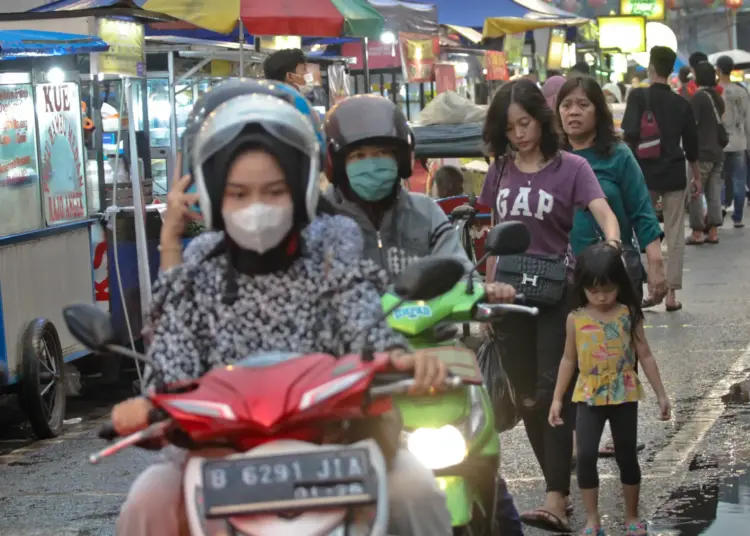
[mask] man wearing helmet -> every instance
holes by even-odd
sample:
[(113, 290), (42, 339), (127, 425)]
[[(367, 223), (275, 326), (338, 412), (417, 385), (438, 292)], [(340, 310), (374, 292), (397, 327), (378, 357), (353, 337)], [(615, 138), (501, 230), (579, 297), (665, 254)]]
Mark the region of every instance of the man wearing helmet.
[[(426, 195), (409, 192), (401, 186), (401, 180), (411, 177), (413, 160), (413, 135), (401, 110), (391, 101), (378, 95), (356, 95), (340, 102), (327, 114), (325, 122), (328, 150), (328, 174), (332, 184), (323, 196), (334, 205), (337, 212), (348, 216), (358, 223), (363, 234), (365, 256), (385, 269), (392, 278), (411, 262), (421, 257), (432, 255), (456, 257), (470, 270), (473, 266), (460, 242), (458, 233), (437, 203)], [(504, 480), (498, 478), (496, 513), (498, 526), (502, 533), (511, 536), (523, 535), (519, 516)], [(512, 302), (516, 296), (513, 286), (492, 282), (486, 286), (487, 297), (493, 302)]]
[[(437, 203), (426, 195), (410, 192), (401, 186), (401, 180), (411, 177), (413, 160), (413, 135), (401, 110), (391, 101), (378, 95), (356, 95), (340, 102), (327, 113), (324, 127), (328, 146), (328, 172), (332, 185), (323, 195), (337, 211), (355, 220), (363, 232), (365, 256), (385, 269), (392, 278), (414, 260), (429, 255), (451, 256), (460, 260), (470, 270), (473, 266), (460, 242), (457, 232)], [(515, 294), (512, 286), (494, 283), (488, 286), (487, 293), (492, 301), (513, 301)]]
[[(344, 217), (318, 213), (318, 178), (323, 139), (317, 116), (304, 98), (284, 84), (247, 80), (231, 82), (214, 89), (197, 103), (188, 128), (194, 138), (187, 151), (193, 174), (177, 181), (171, 191), (161, 237), (162, 270), (154, 286), (147, 336), (150, 340), (149, 356), (164, 373), (160, 379), (149, 366), (145, 374), (146, 387), (199, 377), (213, 367), (227, 365), (255, 354), (272, 351), (301, 353), (322, 352), (338, 355), (360, 351), (365, 341), (359, 335), (362, 326), (371, 325), (382, 315), (379, 297), (387, 282), (381, 269), (362, 258), (362, 237), (355, 223)], [(123, 506), (117, 526), (117, 536), (169, 536), (184, 533), (182, 502), (182, 469), (188, 453), (169, 446), (162, 461), (149, 467), (135, 482)], [(431, 472), (407, 451), (394, 449), (389, 483), (392, 532), (403, 536), (450, 536), (450, 516)], [(369, 334), (376, 351), (390, 351), (395, 369), (414, 371), (419, 392), (443, 385), (446, 367), (431, 355), (406, 353), (406, 342), (382, 320)], [(111, 422), (121, 436), (146, 427), (151, 406), (146, 398), (134, 398), (115, 406)], [(208, 232), (198, 236), (182, 253), (181, 238), (187, 222), (196, 218), (193, 207), (197, 202)], [(194, 180), (198, 192), (186, 193), (187, 185)]]

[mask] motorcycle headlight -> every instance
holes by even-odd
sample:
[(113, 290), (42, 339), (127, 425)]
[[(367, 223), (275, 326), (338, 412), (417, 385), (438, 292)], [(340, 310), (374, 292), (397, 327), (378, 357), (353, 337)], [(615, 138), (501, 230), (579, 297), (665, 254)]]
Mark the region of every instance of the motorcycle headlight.
[(461, 463), (467, 455), (467, 445), (463, 435), (455, 426), (447, 425), (439, 429), (431, 428), (419, 428), (407, 434), (406, 443), (408, 450), (418, 458), (423, 465), (432, 470), (440, 469)]

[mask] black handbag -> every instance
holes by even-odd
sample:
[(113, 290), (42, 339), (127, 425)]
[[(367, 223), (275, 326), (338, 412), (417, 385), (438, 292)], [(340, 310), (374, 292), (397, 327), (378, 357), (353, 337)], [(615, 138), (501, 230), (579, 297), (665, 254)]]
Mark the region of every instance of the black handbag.
[(712, 107), (717, 124), (717, 129), (718, 143), (722, 149), (728, 145), (729, 141), (729, 136), (725, 126), (720, 115), (719, 114), (713, 97), (708, 91), (702, 90), (709, 99)]
[(539, 306), (550, 306), (559, 305), (563, 300), (566, 288), (568, 263), (566, 256), (539, 256), (529, 254), (498, 256), (495, 278), (497, 282), (509, 284), (515, 288), (517, 292), (524, 294), (527, 304)]
[[(567, 280), (567, 272), (568, 262), (566, 256), (543, 256), (527, 254), (499, 256), (496, 264), (495, 281), (513, 286), (518, 293), (523, 293), (528, 304), (539, 306), (559, 305), (564, 299)], [(506, 164), (504, 157), (500, 168), (493, 199), (497, 199), (499, 190)], [(496, 168), (500, 162), (498, 158), (495, 163)], [(493, 209), (493, 215), (497, 213)]]

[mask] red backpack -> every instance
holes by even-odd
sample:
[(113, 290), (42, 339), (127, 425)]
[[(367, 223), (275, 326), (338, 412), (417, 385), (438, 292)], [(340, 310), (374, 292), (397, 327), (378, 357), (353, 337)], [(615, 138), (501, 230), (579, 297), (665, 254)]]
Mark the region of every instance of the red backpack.
[(655, 160), (661, 158), (661, 133), (656, 118), (651, 109), (650, 96), (650, 88), (644, 89), (645, 109), (642, 114), (640, 125), (639, 141), (636, 150), (636, 156), (642, 160)]

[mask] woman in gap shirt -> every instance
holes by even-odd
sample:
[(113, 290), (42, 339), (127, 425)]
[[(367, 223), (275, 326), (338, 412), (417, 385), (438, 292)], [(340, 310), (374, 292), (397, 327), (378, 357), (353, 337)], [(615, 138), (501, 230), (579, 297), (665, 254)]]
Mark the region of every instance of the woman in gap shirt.
[[(617, 219), (608, 204), (597, 178), (585, 159), (560, 150), (560, 138), (555, 126), (555, 117), (538, 86), (526, 80), (519, 80), (505, 85), (496, 94), (488, 111), (483, 137), (496, 159), (490, 168), (479, 199), (480, 203), (493, 208), (494, 221), (522, 221), (528, 226), (532, 237), (528, 255), (565, 257), (569, 251), (569, 236), (577, 208), (589, 209), (607, 240), (620, 247), (620, 232)], [(527, 525), (558, 532), (569, 532), (568, 516), (572, 455), (572, 434), (571, 419), (566, 419), (563, 426), (553, 428), (547, 421), (558, 369), (565, 345), (568, 306), (565, 297), (559, 305), (542, 307), (538, 316), (508, 315), (499, 321), (496, 327), (505, 367), (522, 405), (522, 416), (530, 443), (546, 480), (546, 497), (541, 507), (520, 516)], [(496, 259), (490, 259), (487, 268), (487, 282), (495, 281)], [(566, 411), (571, 406), (569, 393), (566, 399)]]

